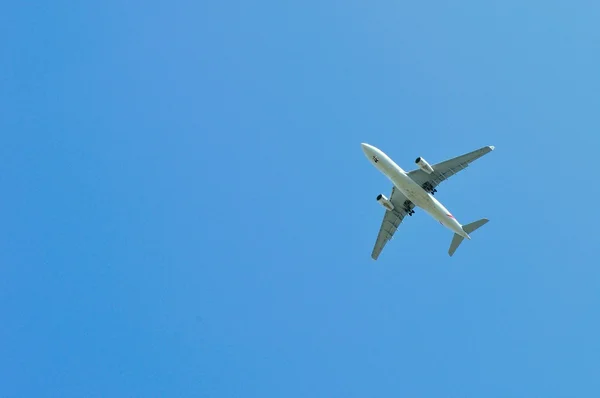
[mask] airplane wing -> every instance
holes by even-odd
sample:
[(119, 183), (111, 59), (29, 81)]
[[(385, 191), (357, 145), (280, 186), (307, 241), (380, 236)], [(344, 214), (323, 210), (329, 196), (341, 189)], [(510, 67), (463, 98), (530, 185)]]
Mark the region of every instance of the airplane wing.
[(429, 174), (419, 168), (408, 173), (409, 176), (426, 190), (430, 192), (436, 188), (440, 183), (464, 169), (471, 163), (488, 153), (494, 150), (494, 146), (486, 146), (472, 152), (432, 165), (433, 173)]
[(396, 230), (402, 222), (408, 211), (406, 210), (412, 210), (414, 206), (400, 191), (393, 187), (391, 196), (389, 200), (391, 201), (394, 206), (394, 210), (386, 210), (371, 256), (376, 261), (388, 241), (392, 238)]

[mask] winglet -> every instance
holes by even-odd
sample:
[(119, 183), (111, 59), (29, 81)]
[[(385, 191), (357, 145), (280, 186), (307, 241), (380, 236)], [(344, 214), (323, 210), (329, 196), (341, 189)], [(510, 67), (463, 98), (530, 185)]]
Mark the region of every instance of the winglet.
[(487, 147), (491, 149), (489, 150), (492, 150), (492, 152), (495, 148), (495, 146), (489, 146)]

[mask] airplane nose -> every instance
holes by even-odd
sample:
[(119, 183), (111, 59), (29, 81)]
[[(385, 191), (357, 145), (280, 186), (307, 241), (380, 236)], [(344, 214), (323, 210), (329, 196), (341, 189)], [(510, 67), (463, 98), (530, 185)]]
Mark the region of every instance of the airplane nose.
[(366, 143), (361, 143), (362, 150), (367, 154), (372, 150), (372, 146)]

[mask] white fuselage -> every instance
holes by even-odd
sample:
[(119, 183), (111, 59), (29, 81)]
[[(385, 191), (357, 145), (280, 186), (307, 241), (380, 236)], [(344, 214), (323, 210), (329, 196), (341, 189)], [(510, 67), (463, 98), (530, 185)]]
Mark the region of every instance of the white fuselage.
[(465, 238), (470, 239), (469, 235), (464, 231), (461, 225), (452, 215), (440, 202), (408, 176), (405, 171), (394, 162), (383, 152), (377, 148), (368, 144), (362, 143), (362, 148), (370, 162), (388, 178), (394, 185), (399, 190), (416, 206), (422, 209), (443, 225), (455, 233)]

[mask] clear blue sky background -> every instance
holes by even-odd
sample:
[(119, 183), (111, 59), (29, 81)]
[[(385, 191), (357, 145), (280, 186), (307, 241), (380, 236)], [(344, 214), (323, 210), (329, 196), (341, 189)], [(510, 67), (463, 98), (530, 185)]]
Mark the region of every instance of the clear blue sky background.
[[(0, 397), (599, 397), (600, 389), (600, 273), (598, 223), (598, 172), (600, 87), (600, 5), (595, 1), (316, 1), (133, 1), (57, 2), (5, 2), (0, 8), (0, 133)], [(464, 224), (486, 216), (492, 220), (449, 258), (450, 233), (421, 211), (405, 221), (376, 263), (369, 257), (384, 212), (374, 196), (391, 192), (390, 183), (363, 157), (360, 142), (377, 145), (408, 170), (419, 155), (433, 163), (491, 144), (497, 150), (441, 186), (437, 196)]]

